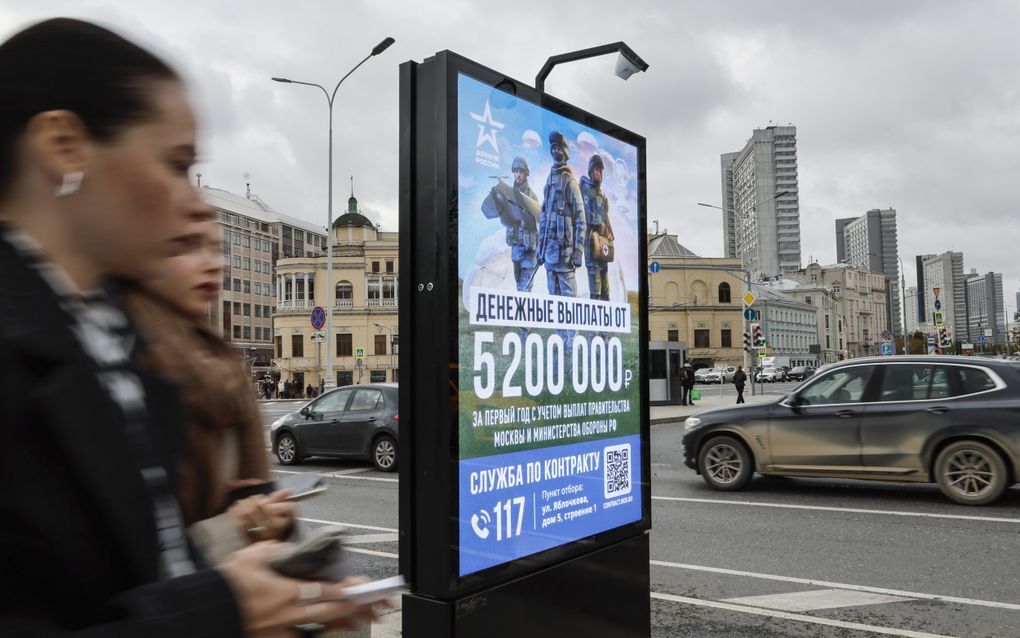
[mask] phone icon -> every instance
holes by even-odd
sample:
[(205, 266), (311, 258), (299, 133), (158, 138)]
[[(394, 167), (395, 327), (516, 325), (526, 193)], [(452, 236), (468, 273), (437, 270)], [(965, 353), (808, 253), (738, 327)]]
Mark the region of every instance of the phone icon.
[(491, 519), (487, 511), (481, 510), (481, 516), (474, 514), (471, 517), (471, 526), (475, 534), (481, 539), (486, 539), (489, 534), (489, 530), (486, 526), (490, 523)]

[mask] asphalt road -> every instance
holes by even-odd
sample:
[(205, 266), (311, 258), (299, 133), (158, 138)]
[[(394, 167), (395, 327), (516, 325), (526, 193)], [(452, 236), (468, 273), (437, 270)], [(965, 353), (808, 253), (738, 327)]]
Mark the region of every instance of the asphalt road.
[[(792, 637), (853, 638), (880, 635), (911, 637), (1020, 638), (1020, 560), (1017, 549), (1020, 530), (1020, 488), (1013, 487), (1002, 501), (991, 507), (964, 507), (947, 502), (934, 486), (854, 481), (756, 478), (746, 491), (732, 494), (711, 491), (678, 458), (682, 428), (680, 424), (652, 427), (652, 635), (656, 637), (767, 638)], [(316, 472), (327, 476), (328, 492), (301, 505), (301, 516), (312, 525), (336, 521), (352, 526), (359, 535), (353, 547), (356, 569), (374, 578), (397, 573), (397, 475), (376, 472), (369, 463), (307, 460), (303, 465), (273, 470)], [(266, 424), (303, 403), (277, 402), (263, 405)], [(392, 635), (398, 623), (394, 617), (389, 627), (376, 627), (373, 636)], [(765, 385), (768, 392), (783, 392), (783, 384)]]

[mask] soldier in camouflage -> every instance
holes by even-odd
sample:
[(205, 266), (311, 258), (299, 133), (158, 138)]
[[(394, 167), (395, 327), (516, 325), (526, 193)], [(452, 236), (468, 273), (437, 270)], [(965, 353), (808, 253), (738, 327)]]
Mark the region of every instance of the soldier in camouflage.
[(576, 296), (575, 270), (582, 265), (582, 258), (585, 242), (585, 217), (580, 189), (567, 163), (569, 151), (566, 139), (561, 132), (554, 131), (549, 134), (550, 152), (554, 162), (544, 189), (544, 197), (538, 224), (539, 231), (537, 261), (544, 266), (547, 272), (547, 286), (550, 294), (561, 296)]
[[(589, 161), (587, 175), (581, 178), (580, 187), (586, 215), (586, 223), (590, 233), (598, 233), (612, 242), (613, 234), (608, 215), (608, 199), (601, 190), (604, 167), (604, 163), (600, 155), (594, 154)], [(608, 262), (593, 253), (592, 237), (588, 236), (584, 244), (585, 260), (588, 276), (590, 299), (609, 300)]]
[(530, 211), (539, 209), (537, 197), (530, 187), (528, 180), (530, 172), (526, 159), (516, 156), (511, 164), (514, 180), (511, 197), (505, 197), (494, 188), (494, 193), (497, 198), (501, 198), (504, 205), (517, 208), (513, 223), (506, 223), (506, 244), (511, 247), (511, 256), (514, 266), (514, 275), (518, 291), (531, 291), (535, 269), (537, 265), (536, 250), (538, 241), (534, 217)]

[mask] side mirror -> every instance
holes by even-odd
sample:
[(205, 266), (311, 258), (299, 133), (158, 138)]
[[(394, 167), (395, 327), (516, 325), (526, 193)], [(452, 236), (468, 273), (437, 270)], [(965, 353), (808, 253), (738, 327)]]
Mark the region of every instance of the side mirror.
[(300, 414), (306, 418), (309, 418), (311, 414), (311, 410), (306, 406), (307, 407), (303, 407), (300, 411)]

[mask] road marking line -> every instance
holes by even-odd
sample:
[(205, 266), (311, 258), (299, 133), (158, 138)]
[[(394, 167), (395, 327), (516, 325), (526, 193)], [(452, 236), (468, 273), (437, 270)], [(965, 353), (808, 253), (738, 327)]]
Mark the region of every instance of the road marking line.
[(1020, 604), (1006, 603), (1000, 602), (915, 592), (868, 586), (833, 582), (820, 580), (785, 576), (713, 567), (654, 560), (650, 560), (651, 565), (712, 573), (755, 578), (830, 588), (856, 591), (918, 599), (931, 600), (953, 603), (1020, 611)]
[(850, 508), (757, 502), (685, 497), (651, 496), (652, 500), (703, 503), (786, 509), (794, 509), (814, 511), (823, 511), (885, 515), (910, 517), (975, 521), (1020, 524), (1020, 517), (1016, 518), (990, 517), (963, 515), (913, 512), (857, 508)]
[(345, 470), (341, 470), (336, 472), (331, 475), (333, 476), (339, 476), (360, 473), (366, 472), (371, 470), (373, 468), (366, 467), (362, 468), (352, 468)]
[(331, 525), (337, 525), (390, 533), (399, 533), (399, 530), (390, 528), (357, 524), (352, 523), (326, 520), (300, 517), (297, 517), (299, 521), (318, 524)]
[(705, 600), (655, 592), (650, 592), (650, 598), (666, 601), (737, 612), (814, 624), (823, 625), (907, 638), (952, 638), (951, 636), (927, 633), (910, 630), (870, 625), (827, 618), (758, 608), (724, 602)]
[(399, 557), (396, 553), (385, 552), (354, 547), (344, 547), (345, 551), (356, 553), (394, 559), (398, 559)]
[(373, 543), (396, 542), (399, 540), (399, 534), (395, 533), (380, 533), (378, 534), (350, 535), (343, 536), (343, 544), (366, 544)]
[(802, 612), (818, 610), (912, 601), (917, 599), (841, 589), (821, 589), (823, 590), (803, 591), (723, 599), (723, 602), (793, 612)]
[[(399, 483), (399, 479), (395, 478), (356, 476), (348, 474), (344, 474), (340, 472), (328, 473), (313, 471), (300, 472), (296, 471), (290, 471), (273, 469), (272, 472), (287, 474), (317, 474), (325, 478), (358, 480)], [(370, 471), (371, 468), (363, 470), (356, 471)]]

